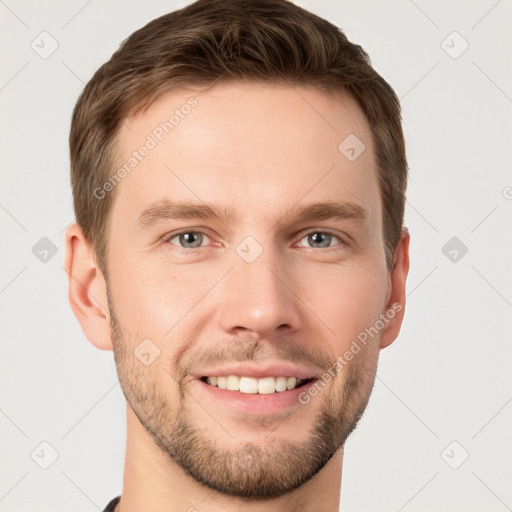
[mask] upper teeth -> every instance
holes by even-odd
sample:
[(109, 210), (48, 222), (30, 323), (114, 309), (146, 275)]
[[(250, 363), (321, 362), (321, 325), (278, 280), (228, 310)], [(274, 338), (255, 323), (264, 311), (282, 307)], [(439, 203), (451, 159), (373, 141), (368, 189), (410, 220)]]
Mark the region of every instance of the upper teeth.
[(293, 389), (303, 382), (295, 377), (268, 377), (257, 379), (251, 377), (230, 375), (228, 376), (215, 376), (207, 377), (206, 382), (219, 388), (234, 391), (239, 391), (243, 393), (262, 394), (270, 394), (276, 392), (280, 392)]

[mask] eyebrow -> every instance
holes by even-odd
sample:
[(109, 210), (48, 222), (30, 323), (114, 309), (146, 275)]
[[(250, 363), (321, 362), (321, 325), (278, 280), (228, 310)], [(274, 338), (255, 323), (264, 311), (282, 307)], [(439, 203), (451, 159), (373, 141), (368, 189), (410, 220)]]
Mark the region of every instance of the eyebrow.
[[(181, 220), (218, 218), (228, 220), (238, 216), (236, 211), (226, 207), (219, 207), (211, 204), (177, 201), (172, 201), (165, 199), (154, 203), (144, 210), (137, 218), (137, 225), (141, 228), (147, 228), (163, 220)], [(291, 208), (282, 218), (291, 215), (297, 222), (307, 222), (332, 219), (341, 220), (353, 220), (363, 223), (368, 222), (368, 213), (362, 206), (352, 203), (321, 202), (302, 205), (297, 205)]]

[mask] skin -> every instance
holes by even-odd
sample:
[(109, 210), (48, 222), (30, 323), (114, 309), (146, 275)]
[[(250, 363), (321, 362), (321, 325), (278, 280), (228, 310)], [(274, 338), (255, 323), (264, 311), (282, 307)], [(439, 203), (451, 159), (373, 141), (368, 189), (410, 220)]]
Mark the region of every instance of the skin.
[[(93, 249), (76, 223), (66, 231), (69, 300), (87, 338), (99, 349), (114, 351), (119, 378), (127, 401), (127, 440), (123, 491), (119, 511), (132, 512), (145, 509), (157, 512), (186, 511), (337, 511), (339, 507), (344, 442), (365, 409), (373, 386), (380, 350), (393, 343), (399, 332), (405, 307), (405, 286), (409, 265), (409, 235), (405, 229), (396, 247), (392, 272), (387, 272), (384, 251), (381, 204), (370, 129), (362, 111), (348, 93), (327, 94), (310, 87), (247, 84), (237, 83), (219, 84), (204, 92), (190, 90), (165, 93), (146, 111), (126, 119), (118, 137), (121, 166), (159, 124), (193, 95), (199, 103), (118, 185), (108, 230), (107, 280), (98, 265)], [(304, 406), (298, 402), (279, 412), (238, 411), (210, 395), (194, 376), (205, 360), (216, 366), (232, 359), (257, 364), (295, 359), (322, 375), (353, 341), (395, 304), (402, 306), (360, 352)], [(210, 488), (182, 469), (173, 446), (180, 421), (194, 429), (201, 450), (192, 453), (200, 470), (213, 479), (218, 472), (209, 472), (208, 447), (214, 446), (215, 464), (224, 472), (220, 482), (267, 474), (301, 476), (305, 480), (270, 498), (242, 497)], [(234, 211), (231, 217), (179, 219), (165, 218), (143, 228), (137, 220), (142, 212), (157, 201), (166, 200), (213, 204)], [(365, 220), (348, 217), (297, 221), (294, 209), (307, 203), (349, 203), (365, 209)], [(329, 449), (312, 449), (321, 461), (303, 453), (326, 410), (332, 414), (326, 425), (333, 427)], [(338, 149), (338, 144), (354, 132), (367, 148), (355, 161), (349, 161)], [(145, 338), (160, 350), (159, 356), (147, 367), (135, 357), (134, 351)], [(250, 235), (263, 251), (252, 263), (245, 261), (236, 247)], [(198, 248), (192, 249), (176, 233), (182, 230), (205, 235)], [(324, 245), (307, 234), (330, 233)], [(253, 256), (258, 246), (244, 246)]]

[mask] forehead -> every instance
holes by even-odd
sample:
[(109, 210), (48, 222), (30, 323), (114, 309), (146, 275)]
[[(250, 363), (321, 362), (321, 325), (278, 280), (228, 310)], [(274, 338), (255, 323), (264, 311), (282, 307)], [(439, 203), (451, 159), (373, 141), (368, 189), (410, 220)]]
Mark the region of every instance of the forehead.
[(118, 186), (114, 208), (117, 217), (129, 219), (157, 200), (167, 199), (204, 201), (224, 205), (256, 218), (276, 216), (301, 201), (348, 201), (361, 204), (375, 220), (380, 220), (380, 201), (374, 159), (373, 143), (369, 125), (357, 102), (346, 92), (328, 94), (309, 86), (292, 86), (233, 82), (217, 85), (203, 92), (196, 89), (173, 91), (160, 96), (149, 109), (125, 120), (118, 136), (119, 169), (123, 165), (126, 171)]

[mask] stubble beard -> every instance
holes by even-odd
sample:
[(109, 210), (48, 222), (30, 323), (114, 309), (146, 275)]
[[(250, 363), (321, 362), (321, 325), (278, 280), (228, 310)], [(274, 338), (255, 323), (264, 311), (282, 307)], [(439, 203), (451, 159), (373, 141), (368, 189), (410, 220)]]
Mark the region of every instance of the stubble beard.
[[(186, 405), (195, 403), (181, 380), (177, 380), (180, 398), (178, 407), (169, 403), (167, 394), (158, 387), (158, 379), (148, 380), (147, 375), (156, 376), (145, 369), (127, 348), (127, 340), (123, 337), (120, 325), (115, 318), (109, 297), (109, 306), (111, 314), (111, 329), (115, 361), (120, 382), (125, 398), (142, 425), (159, 448), (176, 464), (197, 482), (223, 495), (254, 500), (266, 500), (282, 496), (298, 488), (320, 472), (355, 429), (365, 410), (373, 388), (377, 359), (377, 351), (373, 350), (344, 369), (343, 379), (335, 379), (310, 401), (322, 400), (322, 405), (309, 426), (307, 436), (302, 443), (294, 443), (270, 434), (265, 445), (252, 442), (236, 442), (226, 431), (225, 444), (211, 438), (206, 432), (213, 419), (204, 411), (204, 423), (202, 427), (192, 420)], [(286, 418), (277, 430), (281, 432), (286, 428)], [(307, 414), (309, 404), (297, 407), (304, 407), (303, 415)], [(235, 446), (226, 447), (228, 443)]]

